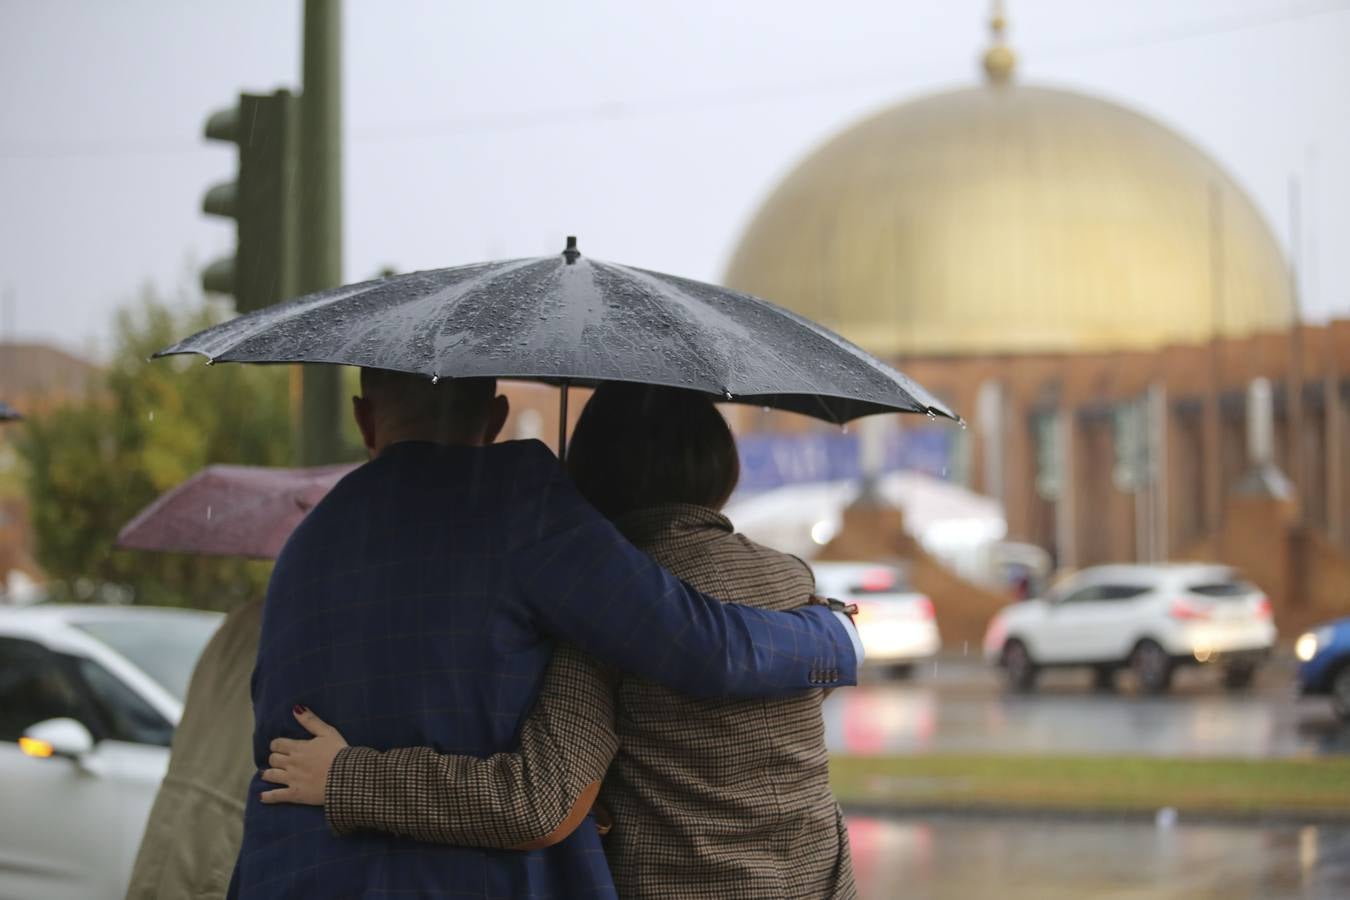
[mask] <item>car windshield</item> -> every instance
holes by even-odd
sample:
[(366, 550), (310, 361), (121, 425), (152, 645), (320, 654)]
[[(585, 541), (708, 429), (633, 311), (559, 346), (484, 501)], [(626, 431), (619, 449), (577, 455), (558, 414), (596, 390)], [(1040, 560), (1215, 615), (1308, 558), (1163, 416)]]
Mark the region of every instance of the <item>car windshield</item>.
[(71, 623), (77, 628), (110, 647), (135, 665), (181, 701), (185, 698), (188, 684), (197, 660), (207, 642), (220, 624), (220, 618), (208, 615), (167, 613), (162, 615), (129, 617), (124, 619), (100, 619)]

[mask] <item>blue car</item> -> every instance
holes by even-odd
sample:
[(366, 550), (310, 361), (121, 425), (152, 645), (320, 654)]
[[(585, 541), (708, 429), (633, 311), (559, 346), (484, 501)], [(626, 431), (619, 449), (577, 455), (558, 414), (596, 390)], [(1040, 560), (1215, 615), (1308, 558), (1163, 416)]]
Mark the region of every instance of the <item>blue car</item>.
[(1300, 691), (1303, 695), (1330, 695), (1335, 713), (1344, 721), (1350, 721), (1350, 616), (1333, 621), (1300, 636), (1295, 644), (1295, 652), (1301, 663), (1297, 678)]

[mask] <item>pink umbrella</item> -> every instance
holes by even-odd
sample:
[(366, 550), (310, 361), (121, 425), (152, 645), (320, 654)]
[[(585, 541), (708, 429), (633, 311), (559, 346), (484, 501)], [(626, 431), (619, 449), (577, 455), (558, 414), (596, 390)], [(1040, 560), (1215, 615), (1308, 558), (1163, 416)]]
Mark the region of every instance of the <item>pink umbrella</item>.
[(211, 465), (155, 500), (122, 529), (115, 544), (118, 548), (274, 559), (287, 539), (304, 517), (354, 465), (339, 465), (294, 469), (236, 465)]

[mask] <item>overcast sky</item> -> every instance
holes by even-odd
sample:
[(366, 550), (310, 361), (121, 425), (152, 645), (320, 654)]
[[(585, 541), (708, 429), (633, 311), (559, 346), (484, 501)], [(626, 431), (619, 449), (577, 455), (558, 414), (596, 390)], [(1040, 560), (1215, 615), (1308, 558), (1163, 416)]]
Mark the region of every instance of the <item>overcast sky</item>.
[[(570, 0), (566, 2), (438, 2), (347, 0), (344, 9), (346, 279), (365, 278), (387, 263), (404, 270), (556, 252), (573, 232), (589, 255), (718, 281), (740, 231), (779, 178), (822, 141), (873, 110), (938, 89), (974, 84), (986, 39), (987, 0), (642, 0)], [(244, 91), (299, 85), (301, 0), (41, 0), (0, 0), (0, 295), (9, 297), (5, 339), (52, 341), (73, 349), (96, 349), (107, 339), (112, 310), (149, 281), (169, 291), (198, 277), (196, 267), (233, 247), (230, 225), (199, 213), (203, 190), (234, 173), (233, 149), (200, 138), (206, 115)], [(1288, 184), (1292, 175), (1302, 182), (1304, 305), (1311, 318), (1350, 312), (1350, 0), (1010, 0), (1010, 41), (1020, 56), (1019, 78), (1102, 95), (1155, 117), (1207, 150), (1252, 194), (1282, 241), (1289, 239)]]

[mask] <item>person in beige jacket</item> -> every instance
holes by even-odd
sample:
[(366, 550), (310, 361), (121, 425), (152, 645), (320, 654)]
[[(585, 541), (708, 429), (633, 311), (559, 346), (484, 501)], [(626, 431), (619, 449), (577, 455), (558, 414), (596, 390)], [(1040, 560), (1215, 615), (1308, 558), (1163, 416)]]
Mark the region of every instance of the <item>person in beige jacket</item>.
[(229, 615), (206, 646), (192, 675), (182, 716), (173, 738), (169, 767), (152, 807), (126, 895), (131, 900), (216, 900), (225, 896), (242, 838), (243, 814), (249, 781), (254, 773), (251, 746), (253, 719), (249, 684), (258, 651), (262, 598), (244, 604)]

